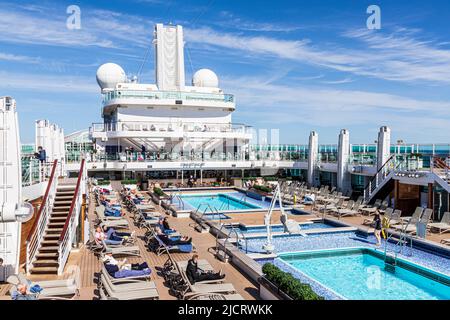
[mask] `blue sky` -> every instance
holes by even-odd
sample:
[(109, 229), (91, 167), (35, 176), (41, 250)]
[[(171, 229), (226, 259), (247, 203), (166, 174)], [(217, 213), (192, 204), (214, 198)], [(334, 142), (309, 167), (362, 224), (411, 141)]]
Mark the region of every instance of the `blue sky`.
[[(378, 128), (383, 125), (391, 126), (394, 141), (401, 138), (408, 143), (450, 142), (450, 3), (446, 1), (362, 1), (299, 1), (202, 0), (54, 1), (0, 1), (0, 95), (12, 95), (18, 102), (22, 142), (34, 142), (34, 120), (44, 118), (62, 126), (67, 133), (86, 128), (93, 122), (101, 122), (101, 97), (95, 78), (96, 68), (107, 61), (121, 64), (128, 74), (136, 74), (151, 43), (154, 24), (158, 22), (180, 24), (185, 27), (186, 55), (186, 79), (189, 83), (193, 72), (201, 68), (210, 68), (218, 74), (221, 86), (226, 92), (235, 94), (238, 104), (233, 121), (267, 129), (280, 129), (280, 140), (284, 143), (306, 143), (311, 130), (318, 131), (320, 143), (336, 143), (340, 128), (350, 129), (351, 143), (372, 143), (376, 138)], [(81, 30), (66, 29), (66, 7), (73, 4), (81, 7)], [(382, 30), (368, 30), (366, 8), (372, 4), (381, 6)], [(140, 77), (141, 82), (154, 82), (153, 47)]]

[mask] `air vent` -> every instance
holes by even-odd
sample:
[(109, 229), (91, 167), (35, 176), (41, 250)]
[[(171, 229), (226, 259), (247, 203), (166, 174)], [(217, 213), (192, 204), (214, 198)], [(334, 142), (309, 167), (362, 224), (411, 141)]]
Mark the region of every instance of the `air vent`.
[(175, 104), (180, 105), (184, 104), (183, 103), (183, 101), (181, 100), (177, 100), (176, 99)]

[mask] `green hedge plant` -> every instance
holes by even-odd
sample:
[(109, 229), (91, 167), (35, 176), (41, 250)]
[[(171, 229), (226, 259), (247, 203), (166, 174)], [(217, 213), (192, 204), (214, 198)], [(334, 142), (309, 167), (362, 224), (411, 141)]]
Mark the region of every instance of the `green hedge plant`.
[(292, 274), (283, 271), (276, 266), (271, 263), (265, 263), (262, 269), (266, 279), (273, 283), (275, 285), (294, 300), (321, 300), (325, 299), (314, 292), (309, 284), (303, 284), (300, 280), (293, 277)]
[(133, 185), (137, 184), (137, 180), (135, 179), (126, 179), (128, 180), (123, 180), (121, 181), (122, 185)]
[(102, 186), (108, 185), (110, 184), (110, 180), (98, 180), (97, 183), (97, 185)]
[(162, 197), (166, 195), (165, 194), (164, 192), (161, 188), (155, 187), (154, 186), (153, 191), (158, 197)]
[(273, 192), (271, 191), (273, 190), (269, 187), (260, 185), (255, 185), (252, 187), (256, 190), (261, 191), (267, 193)]

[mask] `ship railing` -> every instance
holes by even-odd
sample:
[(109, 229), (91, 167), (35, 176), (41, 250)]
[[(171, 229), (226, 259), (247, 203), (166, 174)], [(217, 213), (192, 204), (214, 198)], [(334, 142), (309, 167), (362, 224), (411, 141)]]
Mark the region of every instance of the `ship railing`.
[(189, 133), (195, 132), (204, 133), (225, 133), (229, 132), (238, 133), (251, 133), (252, 127), (244, 124), (234, 123), (214, 123), (192, 122), (187, 122), (179, 120), (181, 121), (164, 122), (154, 121), (124, 121), (100, 123), (93, 123), (91, 129), (91, 133), (96, 132), (144, 132), (153, 133), (157, 132), (162, 133), (172, 132)]
[[(50, 176), (53, 166), (53, 162), (42, 163), (37, 159), (32, 158), (30, 159), (22, 159), (22, 186), (24, 187), (34, 185), (48, 180)], [(58, 174), (61, 175), (61, 162), (58, 162)]]
[(188, 100), (199, 101), (212, 101), (228, 103), (234, 103), (235, 101), (234, 95), (230, 94), (218, 93), (196, 93), (192, 92), (170, 91), (153, 91), (145, 90), (147, 91), (127, 90), (115, 90), (103, 94), (103, 103), (104, 105), (108, 104), (111, 100), (120, 99), (126, 99), (133, 98), (137, 99), (158, 100), (183, 100), (190, 101)]
[(84, 158), (81, 163), (80, 170), (78, 174), (77, 182), (68, 215), (59, 239), (58, 240), (58, 275), (62, 274), (66, 263), (72, 248), (76, 235), (79, 219), (83, 204), (83, 195), (86, 194), (87, 172)]

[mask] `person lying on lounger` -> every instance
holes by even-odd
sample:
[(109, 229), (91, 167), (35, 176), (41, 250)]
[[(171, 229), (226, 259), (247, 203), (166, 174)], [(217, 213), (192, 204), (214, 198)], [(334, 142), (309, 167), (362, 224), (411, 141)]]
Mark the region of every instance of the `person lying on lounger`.
[(222, 272), (222, 270), (221, 270), (217, 273), (204, 271), (198, 267), (198, 255), (194, 254), (190, 260), (189, 259), (186, 271), (186, 274), (191, 284), (195, 284), (195, 282), (199, 282), (209, 280), (219, 280), (225, 278), (225, 276)]
[(176, 229), (170, 227), (169, 223), (168, 222), (168, 218), (166, 217), (162, 218), (160, 220), (159, 226), (163, 233), (168, 235), (176, 232)]
[(124, 242), (129, 240), (129, 239), (134, 237), (135, 231), (134, 231), (131, 233), (121, 232), (117, 232), (114, 228), (105, 226), (103, 226), (103, 231), (105, 234), (108, 240), (120, 241)]
[[(111, 252), (107, 252), (102, 260), (104, 264), (106, 269), (111, 276), (115, 277), (117, 276), (117, 272), (122, 271), (147, 271), (142, 274), (148, 273), (149, 275), (150, 271), (147, 262), (130, 264), (128, 263), (126, 258), (122, 260), (118, 260), (114, 258)], [(131, 276), (136, 274), (125, 272), (118, 277), (123, 277), (128, 274)]]
[(156, 233), (159, 239), (165, 244), (171, 246), (190, 244), (192, 243), (192, 238), (186, 236), (180, 237), (170, 237), (170, 235), (167, 235), (163, 233), (159, 227), (156, 228)]
[(12, 292), (11, 297), (12, 300), (37, 300), (37, 292), (31, 293), (33, 292), (28, 292), (28, 286), (25, 284), (20, 284), (16, 287), (18, 288)]
[(108, 217), (121, 217), (125, 215), (125, 213), (121, 208), (112, 206), (106, 202), (106, 205), (102, 203), (105, 207), (104, 215)]
[(123, 244), (124, 240), (125, 239), (117, 240), (109, 239), (109, 238), (102, 228), (99, 225), (96, 229), (95, 236), (95, 242), (98, 243), (102, 243), (103, 240), (107, 245), (119, 245)]

